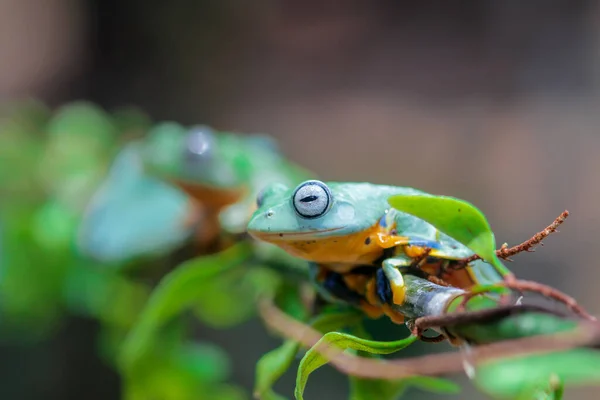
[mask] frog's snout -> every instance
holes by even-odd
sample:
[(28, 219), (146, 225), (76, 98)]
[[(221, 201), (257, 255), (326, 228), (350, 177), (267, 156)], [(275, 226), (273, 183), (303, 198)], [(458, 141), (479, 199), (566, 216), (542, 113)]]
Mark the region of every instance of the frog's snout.
[(271, 232), (271, 225), (270, 220), (275, 216), (275, 212), (273, 209), (269, 209), (262, 212), (255, 214), (248, 223), (247, 230), (249, 233), (256, 232), (256, 233), (263, 232)]

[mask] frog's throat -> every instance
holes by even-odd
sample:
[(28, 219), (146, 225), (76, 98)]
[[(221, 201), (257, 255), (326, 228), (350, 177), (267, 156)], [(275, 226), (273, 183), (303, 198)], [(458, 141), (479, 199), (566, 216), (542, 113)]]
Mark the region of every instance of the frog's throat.
[(313, 231), (304, 233), (264, 232), (249, 232), (256, 238), (278, 246), (292, 255), (306, 260), (319, 263), (353, 265), (369, 264), (382, 255), (383, 249), (379, 244), (377, 238), (381, 228), (378, 223), (369, 228), (355, 233), (343, 235), (333, 235), (321, 236), (315, 233), (334, 232), (343, 228), (334, 228), (329, 230)]
[(181, 180), (174, 180), (173, 183), (193, 199), (200, 204), (213, 212), (217, 213), (222, 209), (239, 201), (247, 194), (247, 189), (243, 187), (235, 188), (222, 188), (211, 186), (193, 183)]
[[(329, 239), (333, 237), (328, 235), (322, 236), (323, 234), (332, 233), (340, 230), (346, 227), (337, 227), (328, 229), (314, 230), (302, 232), (280, 232), (258, 231), (249, 231), (250, 234), (258, 239), (278, 245), (283, 242), (287, 242), (299, 240), (301, 241)], [(343, 240), (344, 236), (339, 236), (339, 240)]]

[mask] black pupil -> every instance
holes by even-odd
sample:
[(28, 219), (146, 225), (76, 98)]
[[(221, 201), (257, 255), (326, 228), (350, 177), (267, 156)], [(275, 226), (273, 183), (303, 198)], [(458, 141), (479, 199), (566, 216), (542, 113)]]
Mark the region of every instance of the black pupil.
[(314, 195), (310, 195), (310, 196), (305, 197), (301, 199), (300, 198), (300, 202), (304, 202), (305, 203), (314, 201), (318, 199), (318, 196)]

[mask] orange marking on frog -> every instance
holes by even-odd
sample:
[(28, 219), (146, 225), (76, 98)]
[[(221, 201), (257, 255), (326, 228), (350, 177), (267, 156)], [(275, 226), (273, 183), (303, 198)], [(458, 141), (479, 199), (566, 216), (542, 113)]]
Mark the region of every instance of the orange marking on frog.
[(444, 268), (444, 264), (448, 264), (448, 260), (439, 259), (432, 263), (425, 263), (419, 267), (420, 269), (429, 275), (435, 276), (440, 278), (451, 286), (463, 289), (469, 289), (477, 283), (470, 266), (457, 270), (451, 268)]
[(359, 274), (347, 274), (342, 276), (345, 284), (348, 288), (364, 297), (367, 289), (367, 284), (371, 278), (367, 275)]
[(403, 324), (405, 320), (405, 316), (399, 312), (393, 309), (390, 305), (386, 304), (385, 304), (381, 307), (385, 315), (389, 317), (391, 321), (397, 324)]
[(373, 319), (377, 319), (381, 317), (384, 313), (381, 307), (375, 306), (370, 304), (365, 301), (361, 301), (360, 308), (369, 318)]
[(381, 232), (380, 224), (376, 224), (371, 227), (360, 232), (343, 236), (315, 237), (311, 236), (311, 232), (301, 233), (306, 236), (305, 240), (298, 238), (299, 234), (294, 232), (294, 239), (286, 238), (286, 233), (275, 234), (271, 233), (261, 233), (256, 236), (263, 240), (275, 244), (294, 256), (321, 264), (326, 264), (326, 268), (332, 271), (340, 273), (347, 273), (357, 266), (371, 264), (382, 255), (384, 249), (376, 239)]
[[(172, 182), (189, 196), (189, 212), (186, 213), (185, 226), (190, 226), (197, 225), (198, 228), (195, 233), (195, 241), (200, 250), (205, 250), (215, 244), (221, 234), (221, 228), (219, 220), (219, 212), (224, 208), (235, 203), (241, 199), (245, 192), (244, 188), (228, 189), (220, 188), (191, 183), (179, 180), (175, 180)], [(225, 243), (220, 243), (219, 247), (227, 247), (231, 244)]]

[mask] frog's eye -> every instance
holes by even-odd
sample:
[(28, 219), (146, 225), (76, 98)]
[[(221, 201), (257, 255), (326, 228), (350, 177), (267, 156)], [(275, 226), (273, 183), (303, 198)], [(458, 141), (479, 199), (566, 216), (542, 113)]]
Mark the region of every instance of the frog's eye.
[(259, 209), (262, 205), (264, 201), (265, 194), (269, 188), (268, 186), (266, 187), (265, 187), (259, 191), (256, 197), (256, 204)]
[(186, 161), (193, 163), (202, 163), (211, 159), (214, 148), (214, 132), (210, 127), (204, 126), (196, 126), (191, 129), (186, 136), (185, 151)]
[(332, 196), (330, 190), (322, 181), (312, 180), (303, 183), (297, 187), (292, 198), (294, 209), (300, 216), (307, 219), (320, 217), (328, 211), (332, 201)]

